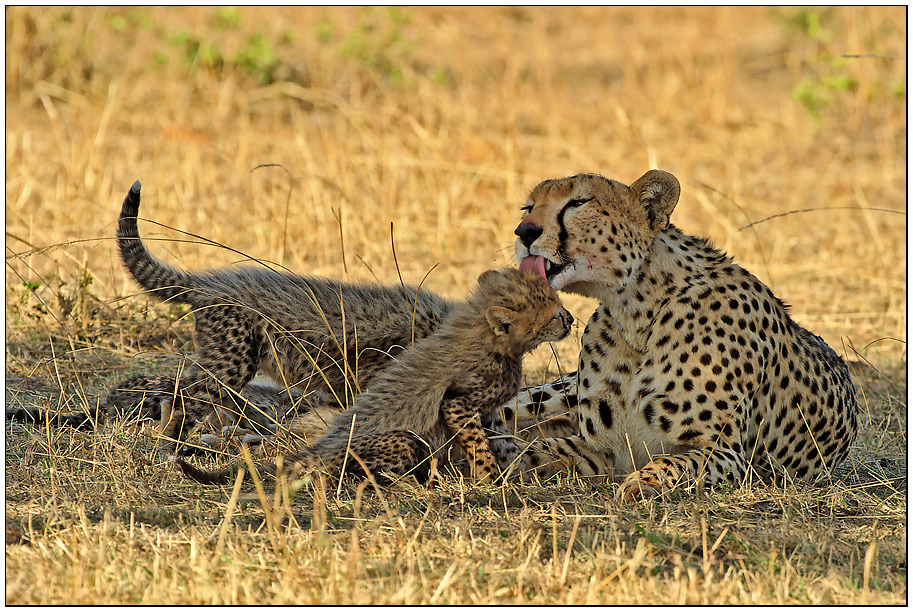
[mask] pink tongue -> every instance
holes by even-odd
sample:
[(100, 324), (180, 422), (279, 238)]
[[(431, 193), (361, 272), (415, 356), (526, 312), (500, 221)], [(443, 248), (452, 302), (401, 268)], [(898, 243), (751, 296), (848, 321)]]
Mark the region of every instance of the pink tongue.
[(545, 259), (540, 256), (526, 256), (520, 263), (519, 268), (521, 271), (526, 270), (533, 271), (547, 281), (545, 270)]

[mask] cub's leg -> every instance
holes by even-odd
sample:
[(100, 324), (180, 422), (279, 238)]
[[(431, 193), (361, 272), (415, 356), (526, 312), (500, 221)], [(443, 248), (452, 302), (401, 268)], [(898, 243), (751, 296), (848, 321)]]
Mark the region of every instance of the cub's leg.
[(204, 433), (199, 438), (204, 445), (215, 449), (232, 438), (239, 439), (242, 444), (256, 444), (264, 441), (265, 436), (274, 437), (281, 433), (288, 435), (293, 422), (312, 413), (317, 409), (317, 405), (308, 400), (318, 397), (318, 393), (306, 398), (299, 390), (283, 388), (273, 383), (261, 382), (251, 382), (241, 391), (244, 405), (243, 417), (233, 424), (224, 426), (216, 433)]
[[(426, 482), (430, 474), (430, 450), (428, 444), (411, 432), (398, 431), (385, 434), (353, 439), (348, 447), (337, 453), (333, 460), (337, 468), (336, 473), (341, 469), (344, 458), (350, 449), (362, 460), (379, 483), (387, 483), (388, 479), (381, 475), (385, 472), (401, 476), (411, 474), (420, 482)], [(348, 456), (345, 469), (346, 473), (358, 477), (365, 476), (363, 467), (354, 457)]]
[(389, 479), (383, 476), (383, 472), (401, 476), (412, 474), (421, 482), (427, 481), (430, 474), (430, 450), (428, 444), (413, 433), (405, 431), (394, 431), (387, 434), (356, 437), (349, 441), (345, 447), (329, 452), (322, 450), (319, 446), (285, 458), (283, 472), (291, 479), (298, 478), (314, 470), (319, 470), (333, 477), (338, 477), (344, 468), (346, 475), (362, 478), (366, 476), (365, 466), (379, 483), (388, 483)]
[(488, 440), (482, 427), (481, 419), (476, 411), (476, 403), (466, 396), (461, 396), (452, 398), (445, 398), (441, 405), (441, 416), (448, 431), (466, 455), (466, 459), (470, 464), (473, 478), (481, 482), (490, 482), (500, 473)]
[(526, 445), (523, 439), (519, 438), (504, 422), (500, 408), (489, 411), (480, 415), (480, 423), (488, 442), (491, 451), (502, 474), (506, 478), (516, 474), (521, 475), (528, 470), (528, 465), (524, 462), (523, 449)]
[(482, 482), (487, 482), (492, 480), (500, 473), (481, 424), (480, 416), (476, 411), (474, 403), (464, 396), (459, 396), (454, 398), (445, 398), (441, 407), (441, 415), (446, 427), (457, 443), (463, 450), (466, 458), (470, 463), (473, 477)]
[(194, 313), (195, 318), (194, 339), (197, 350), (196, 364), (184, 372), (178, 384), (177, 394), (171, 407), (167, 427), (163, 416), (163, 434), (172, 438), (175, 446), (186, 437), (187, 426), (208, 417), (217, 425), (234, 424), (244, 412), (245, 403), (240, 393), (255, 375), (266, 348), (260, 324), (255, 323), (252, 315), (240, 307), (231, 305), (216, 305), (201, 308)]

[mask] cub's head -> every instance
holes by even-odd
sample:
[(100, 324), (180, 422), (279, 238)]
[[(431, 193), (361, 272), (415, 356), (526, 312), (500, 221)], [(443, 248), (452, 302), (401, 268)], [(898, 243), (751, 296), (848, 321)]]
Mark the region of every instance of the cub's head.
[(597, 175), (585, 174), (557, 180), (547, 180), (535, 187), (523, 208), (525, 216), (515, 231), (517, 238), (515, 248), (521, 270), (530, 270), (547, 280), (553, 288), (596, 297), (606, 289), (623, 284), (637, 272), (657, 234), (668, 226), (671, 213), (679, 198), (680, 188), (678, 180), (668, 172), (652, 170), (629, 186)]
[(569, 334), (574, 317), (563, 307), (557, 294), (542, 278), (532, 272), (507, 269), (486, 271), (479, 278), (479, 287), (471, 300), (483, 314), (494, 336), (496, 346), (504, 353), (519, 354), (531, 350), (543, 342), (561, 340)]

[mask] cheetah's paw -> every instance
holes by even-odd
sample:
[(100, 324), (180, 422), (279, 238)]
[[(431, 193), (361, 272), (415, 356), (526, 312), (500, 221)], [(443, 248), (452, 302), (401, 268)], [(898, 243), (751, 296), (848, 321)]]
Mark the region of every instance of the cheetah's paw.
[(637, 480), (627, 480), (619, 488), (616, 497), (622, 504), (628, 504), (640, 500), (646, 500), (656, 497), (660, 494), (660, 490), (644, 482)]

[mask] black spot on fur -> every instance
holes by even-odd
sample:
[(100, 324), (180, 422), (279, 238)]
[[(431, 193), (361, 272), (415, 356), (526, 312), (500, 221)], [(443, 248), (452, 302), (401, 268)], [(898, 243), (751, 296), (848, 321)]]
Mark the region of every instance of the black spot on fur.
[(601, 399), (598, 405), (600, 418), (606, 429), (610, 429), (612, 426), (612, 413), (611, 408), (609, 404), (605, 399)]
[(532, 409), (534, 410), (534, 414), (538, 414), (541, 410), (541, 404), (548, 400), (552, 397), (548, 392), (544, 391), (538, 391), (530, 394), (531, 402), (536, 406)]

